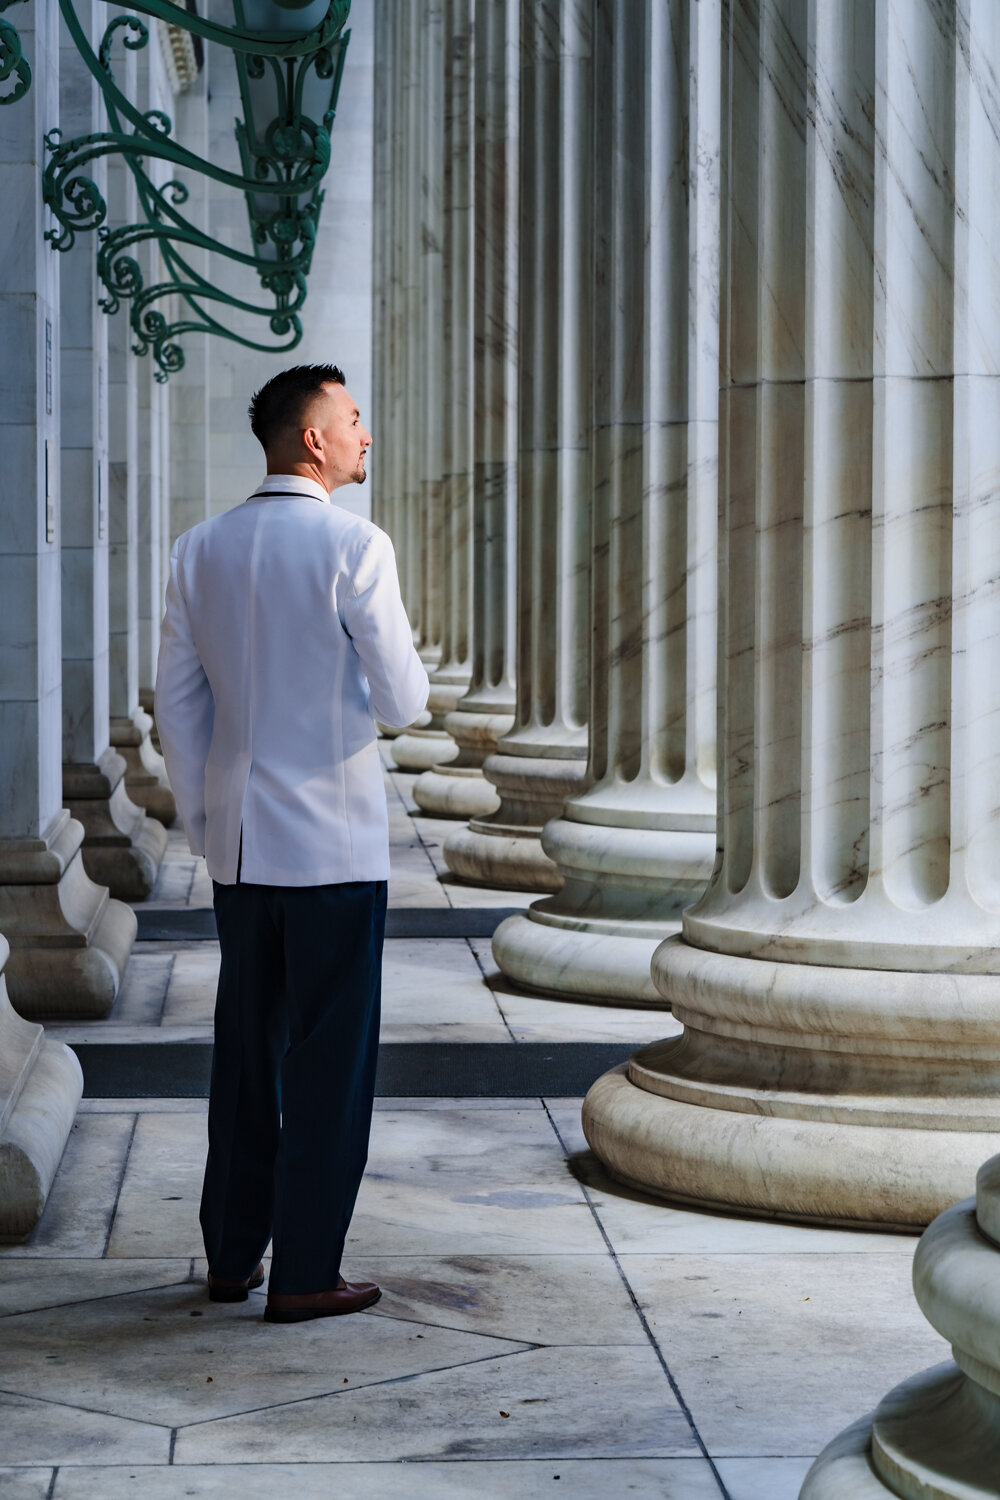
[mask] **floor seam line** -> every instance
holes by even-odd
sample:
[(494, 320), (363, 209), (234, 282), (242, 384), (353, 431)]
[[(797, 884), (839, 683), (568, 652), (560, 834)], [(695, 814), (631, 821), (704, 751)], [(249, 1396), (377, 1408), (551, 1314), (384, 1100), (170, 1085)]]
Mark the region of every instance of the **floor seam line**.
[(504, 1026), (513, 1044), (520, 1045), (512, 1030), (507, 1017), (500, 1003), (496, 992), (490, 984), (481, 961), (473, 946), (473, 940), (467, 937), (465, 941)]
[(0, 1395), (13, 1399), (34, 1402), (63, 1410), (77, 1411), (118, 1421), (157, 1428), (163, 1430), (170, 1430), (167, 1423), (152, 1418), (123, 1415), (104, 1408), (96, 1408), (81, 1404), (77, 1401), (66, 1400), (34, 1394), (27, 1394), (4, 1387), (0, 1387)]
[(520, 1348), (481, 1356), (474, 1360), (461, 1361), (416, 1371), (407, 1375), (394, 1376), (350, 1386), (345, 1391), (342, 1387), (327, 1391), (322, 1391), (284, 1401), (182, 1424), (185, 1431), (223, 1421), (257, 1415), (267, 1412), (283, 1410), (312, 1401), (332, 1399), (359, 1391), (366, 1391), (396, 1384), (410, 1382), (428, 1375), (445, 1373), (451, 1370), (462, 1370), (498, 1359), (505, 1359), (546, 1346), (542, 1345), (532, 1345), (523, 1341), (507, 1340), (523, 1344)]
[[(689, 1407), (655, 1337), (605, 1228), (597, 1212), (588, 1187), (581, 1181), (580, 1186), (590, 1212), (632, 1304), (636, 1315), (692, 1434), (719, 1487), (723, 1500), (733, 1500), (702, 1437)], [(542, 1105), (568, 1163), (570, 1154), (561, 1132), (544, 1099)]]
[(101, 1259), (107, 1259), (109, 1247), (115, 1224), (125, 1177), (138, 1125), (139, 1113), (135, 1113), (133, 1121), (111, 1212), (109, 1218), (108, 1227), (102, 1252)]

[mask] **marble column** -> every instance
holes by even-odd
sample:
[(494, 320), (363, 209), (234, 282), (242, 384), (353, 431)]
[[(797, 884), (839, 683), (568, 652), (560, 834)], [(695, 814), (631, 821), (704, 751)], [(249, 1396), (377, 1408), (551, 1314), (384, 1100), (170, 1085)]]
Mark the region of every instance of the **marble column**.
[[(84, 828), (83, 863), (89, 876), (119, 898), (138, 901), (151, 893), (166, 844), (166, 832), (129, 798), (124, 783), (126, 763), (109, 743), (108, 497), (108, 456), (107, 439), (108, 375), (107, 316), (98, 305), (98, 284), (94, 273), (92, 236), (83, 234), (74, 249), (58, 257), (61, 282), (60, 353), (61, 385), (61, 510), (63, 803)], [(103, 128), (99, 89), (67, 34), (63, 34), (60, 61), (60, 123), (65, 137), (88, 135)], [(89, 32), (96, 33), (103, 24), (101, 7), (93, 0), (85, 13)], [(95, 179), (101, 192), (107, 193), (105, 163), (95, 163)]]
[(595, 116), (606, 123), (596, 140), (595, 346), (605, 352), (595, 371), (589, 790), (571, 800), (543, 832), (542, 845), (564, 878), (562, 890), (499, 926), (492, 946), (499, 968), (516, 983), (557, 996), (663, 1006), (649, 972), (657, 943), (680, 928), (680, 911), (700, 894), (712, 873), (715, 851), (715, 686), (718, 345), (719, 79), (720, 10), (717, 0), (598, 0)]
[(429, 709), (434, 717), (442, 717), (445, 734), (437, 761), (417, 779), (412, 793), (420, 809), (437, 816), (462, 815), (451, 804), (451, 787), (464, 779), (462, 771), (450, 778), (447, 763), (459, 757), (459, 748), (448, 732), (447, 719), (469, 687), (472, 672), (473, 494), (473, 132), (474, 0), (445, 0), (445, 143), (442, 281), (443, 358), (440, 394), (443, 423), (442, 493), (443, 537), (441, 573), (442, 651), (440, 663), (430, 675)]
[(367, 463), (372, 494), (371, 519), (392, 537), (395, 529), (395, 495), (393, 489), (393, 445), (391, 441), (391, 399), (393, 344), (393, 232), (395, 225), (393, 212), (395, 131), (399, 119), (395, 99), (394, 9), (390, 0), (374, 0), (372, 268), (373, 291), (372, 318), (373, 364), (371, 430), (378, 441)]
[(543, 7), (524, 1), (521, 6), (519, 288), (519, 462), (517, 540), (517, 690), (515, 724), (484, 763), (484, 773), (500, 794), (500, 809), (448, 838), (445, 857), (451, 870), (470, 882), (505, 888), (554, 891), (563, 880), (539, 842), (542, 828), (585, 783), (587, 747), (591, 474), (590, 421), (592, 395), (591, 302), (593, 287), (592, 232), (593, 228), (592, 3), (558, 0)]
[(653, 959), (654, 982), (685, 1028), (682, 1037), (650, 1047), (591, 1088), (583, 1112), (591, 1146), (618, 1176), (669, 1196), (773, 1215), (865, 1225), (922, 1226), (973, 1184), (977, 1163), (1000, 1146), (998, 885), (1000, 660), (1000, 423), (1000, 243), (992, 220), (1000, 194), (1000, 112), (990, 79), (1000, 70), (1000, 29), (993, 7), (897, 0), (804, 7), (792, 0), (732, 4), (723, 43), (724, 169), (720, 430), (722, 727), (718, 863), (707, 893)]
[(517, 484), (517, 329), (519, 0), (477, 0), (475, 11), (473, 237), (473, 359), (471, 377), (473, 414), (471, 679), (468, 690), (445, 720), (445, 727), (460, 751), (454, 760), (421, 776), (413, 789), (417, 801), (440, 816), (481, 817), (499, 809), (498, 794), (481, 772), (484, 761), (514, 724), (515, 574)]
[[(108, 323), (108, 541), (110, 652), (110, 743), (126, 763), (125, 788), (131, 800), (164, 825), (171, 826), (177, 811), (162, 759), (149, 739), (152, 719), (139, 704), (138, 380), (127, 308), (122, 308)], [(131, 175), (121, 161), (112, 159), (108, 170), (110, 215), (115, 224), (134, 222), (139, 212)], [(134, 98), (136, 87), (135, 58), (131, 55), (125, 65), (125, 90)]]
[(414, 726), (393, 738), (391, 758), (403, 770), (420, 772), (458, 752), (443, 726), (444, 714), (454, 707), (461, 689), (448, 680), (454, 673), (454, 664), (446, 660), (444, 588), (447, 537), (443, 483), (446, 410), (443, 395), (445, 379), (443, 258), (445, 234), (446, 86), (445, 10), (452, 0), (415, 0), (405, 41), (409, 62), (408, 119), (412, 124), (417, 175), (408, 197), (406, 225), (411, 335), (407, 346), (406, 395), (407, 419), (404, 467), (407, 569), (412, 594), (420, 594), (416, 626), (419, 651), (432, 676), (441, 668), (444, 680), (435, 683), (428, 700), (429, 721), (424, 728)]
[[(138, 475), (137, 480), (138, 606), (138, 674), (140, 707), (152, 717), (156, 670), (166, 574), (169, 570), (169, 544), (164, 545), (169, 528), (170, 422), (171, 382), (157, 382), (153, 363), (144, 360), (137, 368)], [(179, 100), (172, 90), (180, 81), (171, 50), (150, 46), (137, 54), (141, 109), (159, 108), (174, 118)], [(147, 246), (140, 250), (144, 281), (158, 280), (158, 252)], [(154, 749), (159, 752), (160, 747), (154, 719), (149, 732)], [(169, 163), (160, 165), (160, 176), (169, 177)], [(178, 121), (187, 141), (187, 121)]]
[(925, 1500), (988, 1500), (997, 1493), (1000, 1464), (1000, 1157), (994, 1157), (978, 1171), (975, 1195), (942, 1213), (925, 1232), (916, 1250), (913, 1281), (918, 1304), (933, 1327), (951, 1343), (954, 1358), (904, 1381), (885, 1397), (876, 1410), (835, 1438), (815, 1461), (800, 1491), (800, 1500)]
[[(25, 1018), (105, 1016), (113, 1001), (136, 934), (135, 915), (89, 879), (80, 856), (83, 828), (62, 806), (62, 736), (60, 550), (60, 415), (59, 260), (43, 238), (42, 139), (59, 114), (58, 14), (50, 5), (29, 7), (18, 23), (34, 75), (29, 93), (15, 105), (0, 108), (0, 159), (11, 208), (0, 220), (0, 347), (18, 355), (6, 361), (0, 383), (0, 422), (5, 480), (0, 500), (0, 840), (0, 929), (11, 948), (4, 975), (11, 1002)], [(39, 1081), (63, 1122), (75, 1106), (66, 1077)], [(35, 1066), (25, 1053), (25, 1073)], [(17, 1089), (13, 1079), (0, 1093)]]

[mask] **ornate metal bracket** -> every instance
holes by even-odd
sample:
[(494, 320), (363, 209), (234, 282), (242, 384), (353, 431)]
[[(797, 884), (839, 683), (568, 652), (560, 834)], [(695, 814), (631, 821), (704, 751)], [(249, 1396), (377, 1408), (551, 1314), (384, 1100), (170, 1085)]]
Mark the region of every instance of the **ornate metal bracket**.
[(31, 69), (22, 52), (20, 36), (14, 25), (2, 18), (3, 13), (19, 0), (0, 0), (0, 84), (5, 83), (13, 75), (15, 81), (10, 91), (0, 93), (0, 106), (14, 104), (27, 93), (31, 82)]
[[(63, 19), (82, 58), (102, 89), (109, 130), (63, 142), (59, 129), (48, 132), (45, 144), (51, 156), (44, 173), (44, 198), (59, 225), (46, 236), (57, 250), (68, 251), (80, 231), (97, 229), (100, 241), (96, 266), (106, 294), (100, 305), (110, 314), (128, 300), (136, 354), (153, 353), (159, 381), (183, 367), (184, 355), (177, 339), (190, 332), (216, 333), (250, 348), (273, 352), (293, 348), (302, 338), (301, 317), (323, 195), (319, 186), (330, 162), (330, 135), (350, 32), (343, 31), (351, 0), (332, 0), (322, 22), (307, 34), (255, 31), (246, 27), (243, 0), (233, 0), (236, 26), (221, 26), (165, 0), (137, 0), (132, 9), (231, 49), (235, 56), (245, 117), (235, 123), (241, 171), (230, 171), (201, 158), (173, 139), (171, 120), (159, 110), (140, 112), (118, 87), (110, 60), (118, 38), (128, 50), (145, 48), (150, 32), (138, 15), (119, 15), (108, 24), (95, 54), (70, 0), (60, 0)], [(190, 191), (181, 179), (155, 180), (147, 163), (166, 163), (157, 175), (162, 179), (174, 168), (199, 173), (246, 194), (252, 246), (246, 253), (213, 239), (182, 212)], [(143, 221), (109, 229), (105, 198), (84, 169), (97, 159), (114, 155), (124, 159), (135, 181)], [(207, 251), (256, 272), (271, 301), (265, 305), (227, 292), (191, 265), (194, 251)], [(226, 308), (265, 319), (275, 343), (234, 332), (222, 320)], [(317, 121), (302, 108), (305, 88), (317, 93), (320, 85), (324, 107)], [(154, 279), (147, 285), (136, 253), (144, 244), (153, 250)], [(156, 305), (176, 294), (182, 301), (182, 316), (171, 319)], [(291, 10), (293, 0), (277, 0)]]

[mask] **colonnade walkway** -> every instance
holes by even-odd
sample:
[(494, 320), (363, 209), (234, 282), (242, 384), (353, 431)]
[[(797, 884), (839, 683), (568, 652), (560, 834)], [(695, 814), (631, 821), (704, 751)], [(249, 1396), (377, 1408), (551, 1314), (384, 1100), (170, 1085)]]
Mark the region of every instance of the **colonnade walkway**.
[[(450, 883), (438, 854), (449, 824), (413, 815), (412, 776), (387, 769), (393, 849), (392, 926), (386, 945), (383, 1039), (397, 1089), (377, 1099), (370, 1164), (350, 1237), (345, 1271), (380, 1281), (384, 1298), (367, 1314), (287, 1328), (263, 1324), (263, 1290), (238, 1307), (208, 1303), (197, 1219), (206, 1107), (201, 1093), (219, 952), (204, 931), (211, 884), (175, 830), (122, 990), (107, 1023), (48, 1026), (48, 1034), (79, 1046), (89, 1085), (43, 1218), (26, 1244), (0, 1247), (0, 1495), (6, 1500), (226, 1497), (458, 1500), (569, 1494), (576, 1500), (793, 1500), (814, 1454), (901, 1379), (949, 1354), (909, 1292), (914, 1238), (752, 1221), (671, 1207), (613, 1184), (586, 1146), (579, 1121), (588, 1049), (629, 1051), (670, 1031), (664, 1012), (595, 1007), (515, 994), (489, 956), (489, 912), (533, 899)], [(492, 1078), (515, 1080), (501, 1098), (483, 1093)], [(519, 1076), (535, 1078), (530, 1097), (509, 1094)], [(93, 1097), (136, 1086), (146, 1079), (142, 1097)]]

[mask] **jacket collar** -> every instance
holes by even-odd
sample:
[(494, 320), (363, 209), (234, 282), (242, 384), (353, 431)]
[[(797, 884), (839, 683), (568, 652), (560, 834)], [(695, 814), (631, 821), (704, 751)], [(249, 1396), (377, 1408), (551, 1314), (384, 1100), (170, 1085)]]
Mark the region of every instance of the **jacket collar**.
[(303, 476), (296, 475), (268, 474), (262, 481), (249, 499), (285, 498), (291, 496), (301, 496), (315, 499), (330, 504), (330, 495), (318, 482)]

